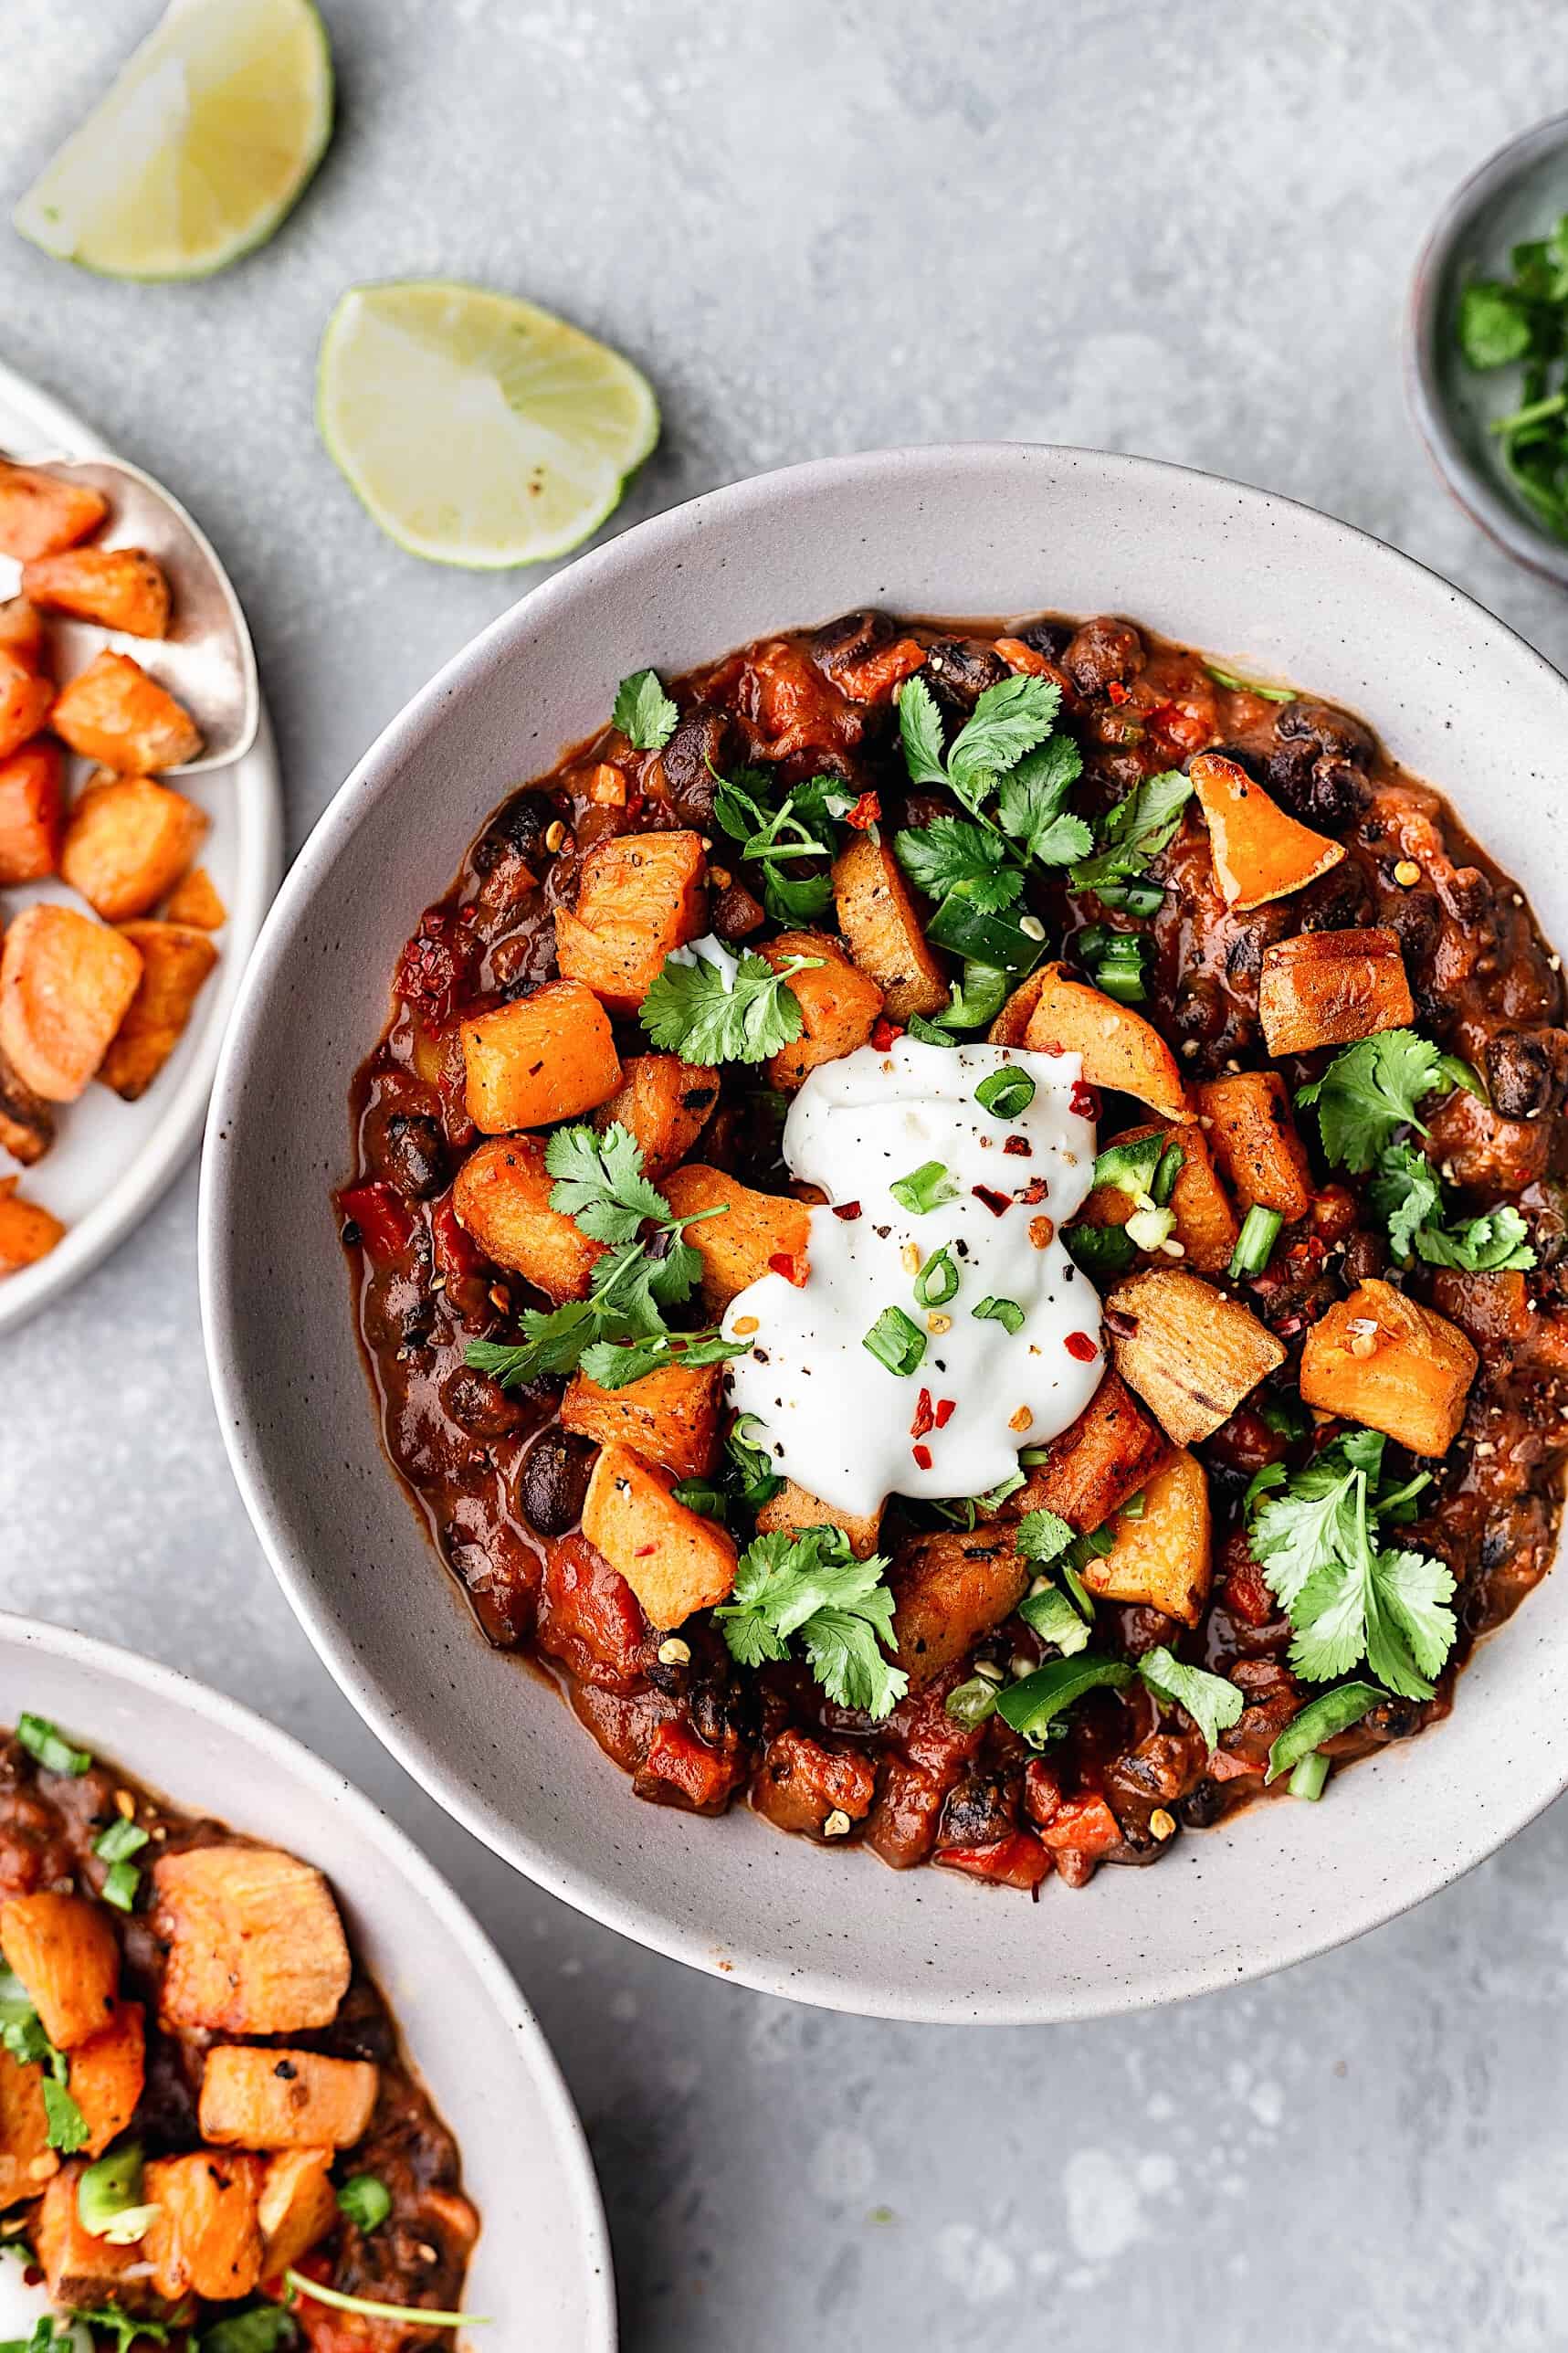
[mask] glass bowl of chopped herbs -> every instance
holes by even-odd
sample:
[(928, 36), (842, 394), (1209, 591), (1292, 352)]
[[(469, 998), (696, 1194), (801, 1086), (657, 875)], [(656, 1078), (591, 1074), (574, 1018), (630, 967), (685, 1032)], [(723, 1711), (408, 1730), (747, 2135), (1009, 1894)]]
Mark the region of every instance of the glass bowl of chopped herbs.
[(1415, 420), (1440, 474), (1463, 507), (1498, 543), (1530, 567), (1568, 586), (1568, 113), (1536, 125), (1499, 150), (1450, 198), (1429, 237), (1415, 274), (1407, 332), (1407, 379)]

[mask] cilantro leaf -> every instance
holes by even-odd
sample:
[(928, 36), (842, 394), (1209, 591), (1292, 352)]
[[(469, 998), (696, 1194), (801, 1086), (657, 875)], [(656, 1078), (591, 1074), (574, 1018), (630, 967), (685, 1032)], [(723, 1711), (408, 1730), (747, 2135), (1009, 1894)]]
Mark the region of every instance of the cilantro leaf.
[(1062, 1556), (1075, 1541), (1075, 1532), (1068, 1522), (1053, 1512), (1041, 1509), (1028, 1512), (1019, 1520), (1015, 1534), (1016, 1547), (1025, 1557), (1042, 1564), (1048, 1564)]
[(694, 1334), (655, 1335), (629, 1343), (597, 1342), (584, 1349), (580, 1368), (601, 1388), (613, 1391), (671, 1365), (695, 1369), (748, 1351), (751, 1340), (727, 1338), (714, 1327)]
[(1390, 1242), (1395, 1255), (1405, 1261), (1410, 1260), (1419, 1229), (1441, 1217), (1443, 1187), (1436, 1170), (1425, 1155), (1407, 1145), (1395, 1144), (1385, 1146), (1378, 1157), (1369, 1193), (1373, 1208), (1387, 1222)]
[(984, 912), (995, 912), (1016, 901), (1023, 888), (1022, 870), (999, 862), (997, 844), (992, 829), (973, 819), (942, 815), (922, 828), (899, 830), (893, 845), (901, 866), (918, 888), (934, 899), (955, 888)]
[(612, 726), (626, 734), (635, 748), (641, 750), (661, 750), (673, 733), (679, 721), (679, 708), (664, 691), (656, 671), (647, 669), (620, 681), (612, 712)]
[(49, 2147), (69, 2156), (84, 2147), (91, 2135), (79, 2103), (70, 2093), (64, 2079), (64, 2062), (61, 2058), (60, 2076), (46, 2072), (41, 2085)]
[(1104, 817), (1099, 828), (1100, 850), (1072, 865), (1068, 879), (1073, 891), (1091, 890), (1103, 894), (1140, 877), (1174, 836), (1193, 789), (1190, 779), (1177, 771), (1165, 771), (1145, 779)]
[(1496, 281), (1477, 280), (1461, 290), (1458, 326), (1459, 343), (1470, 367), (1488, 372), (1522, 358), (1531, 348), (1532, 333), (1529, 311), (1513, 289)]
[(798, 1637), (813, 1673), (836, 1704), (884, 1718), (908, 1689), (908, 1677), (887, 1659), (881, 1645), (893, 1640), (893, 1598), (883, 1579), (888, 1562), (879, 1556), (856, 1560), (842, 1529), (822, 1526), (795, 1531), (777, 1531), (757, 1537), (741, 1556), (731, 1599), (713, 1611), (731, 1653), (742, 1666), (789, 1659), (791, 1641)]
[(1444, 1225), (1445, 1196), (1441, 1180), (1423, 1154), (1398, 1144), (1386, 1145), (1378, 1155), (1370, 1192), (1373, 1207), (1386, 1219), (1393, 1250), (1406, 1263), (1415, 1255), (1430, 1264), (1458, 1268), (1469, 1271), (1528, 1271), (1537, 1264), (1526, 1221), (1516, 1207), (1507, 1204), (1452, 1226)]
[(1158, 1645), (1144, 1652), (1138, 1661), (1138, 1671), (1149, 1691), (1161, 1702), (1181, 1705), (1196, 1724), (1211, 1753), (1217, 1746), (1220, 1733), (1238, 1721), (1245, 1705), (1244, 1694), (1231, 1681), (1183, 1662), (1167, 1646)]
[(1507, 1203), (1450, 1229), (1422, 1228), (1414, 1235), (1416, 1251), (1426, 1263), (1458, 1268), (1470, 1271), (1528, 1271), (1537, 1266), (1537, 1256), (1529, 1240), (1529, 1227), (1518, 1208)]
[(763, 1061), (798, 1038), (804, 1022), (800, 1004), (786, 982), (795, 972), (821, 964), (818, 957), (793, 957), (777, 972), (760, 955), (743, 951), (730, 986), (721, 967), (699, 955), (687, 961), (669, 955), (647, 992), (641, 1011), (641, 1022), (655, 1044), (699, 1064)]
[(914, 784), (948, 784), (942, 716), (927, 681), (917, 674), (903, 681), (899, 696), (899, 718), (900, 740), (909, 776)]
[(998, 772), (1011, 768), (1051, 733), (1060, 709), (1060, 688), (1053, 681), (1027, 674), (1015, 674), (984, 690), (977, 699), (973, 715), (956, 737), (947, 760), (948, 780), (963, 798)]
[[(91, 2330), (113, 2333), (113, 2353), (127, 2353), (141, 2341), (147, 2340), (164, 2346), (170, 2338), (167, 2325), (129, 2313), (113, 2305), (89, 2308), (74, 2307), (68, 2316), (72, 2323), (85, 2323)], [(200, 2340), (202, 2353), (216, 2346), (217, 2353), (267, 2353), (267, 2347), (258, 2343), (258, 2348), (225, 2347), (210, 2334)], [(273, 2343), (286, 2343), (289, 2340), (274, 2339)]]
[(668, 1221), (670, 1205), (645, 1176), (643, 1151), (629, 1131), (617, 1121), (602, 1134), (584, 1124), (556, 1129), (545, 1145), (545, 1170), (556, 1179), (550, 1196), (551, 1208), (573, 1218), (584, 1233), (605, 1243), (634, 1240), (645, 1220)]
[(1428, 1093), (1453, 1078), (1438, 1048), (1408, 1029), (1394, 1029), (1374, 1034), (1341, 1051), (1320, 1078), (1297, 1091), (1297, 1104), (1316, 1108), (1323, 1150), (1330, 1160), (1363, 1174), (1402, 1125), (1426, 1134), (1416, 1107)]
[(998, 790), (997, 818), (1005, 831), (1019, 841), (1036, 862), (1052, 865), (1068, 864), (1086, 856), (1092, 849), (1092, 832), (1082, 818), (1064, 813), (1068, 793), (1082, 773), (1082, 754), (1070, 737), (1052, 737), (1025, 757), (1002, 781)]

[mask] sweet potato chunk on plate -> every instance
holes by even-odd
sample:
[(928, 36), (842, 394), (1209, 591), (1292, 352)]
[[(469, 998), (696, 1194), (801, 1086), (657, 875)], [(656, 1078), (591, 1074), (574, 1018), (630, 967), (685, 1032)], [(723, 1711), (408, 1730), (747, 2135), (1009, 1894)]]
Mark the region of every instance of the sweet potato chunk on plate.
[(181, 1039), (198, 995), (217, 961), (217, 950), (206, 933), (169, 922), (149, 921), (125, 924), (122, 935), (133, 944), (143, 960), (139, 987), (99, 1070), (100, 1080), (127, 1101), (137, 1101), (159, 1073)]
[(130, 2125), (142, 2091), (145, 2058), (144, 2012), (140, 2002), (118, 2002), (107, 2024), (71, 2052), (68, 2085), (89, 2128), (86, 2154), (96, 2158)]
[(0, 1277), (19, 1271), (47, 1255), (63, 1239), (67, 1229), (61, 1221), (40, 1206), (19, 1198), (16, 1190), (19, 1180), (14, 1177), (0, 1179)]
[(758, 1509), (756, 1525), (759, 1535), (779, 1530), (795, 1531), (827, 1525), (837, 1527), (843, 1532), (856, 1558), (866, 1559), (877, 1550), (883, 1509), (868, 1515), (851, 1514), (827, 1504), (793, 1481), (785, 1480), (780, 1490)]
[(58, 745), (40, 736), (0, 761), (0, 886), (42, 880), (57, 871), (60, 841), (62, 797), (62, 763)]
[(43, 617), (26, 597), (19, 596), (0, 603), (0, 648), (34, 670), (47, 670), (47, 643)]
[(49, 2182), (31, 2233), (32, 2248), (46, 2279), (50, 2297), (57, 2305), (73, 2308), (100, 2308), (112, 2302), (125, 2306), (136, 2304), (140, 2290), (126, 2275), (143, 2262), (143, 2250), (136, 2245), (117, 2246), (85, 2231), (78, 2212), (78, 2191), (84, 2166), (77, 2162), (56, 2173)]
[(58, 2169), (60, 2159), (48, 2145), (47, 2115), (43, 2104), (41, 2069), (36, 2064), (23, 2064), (0, 2046), (0, 2211), (36, 2194)]
[(807, 1261), (809, 1211), (794, 1198), (765, 1194), (750, 1187), (724, 1171), (699, 1163), (689, 1163), (670, 1172), (662, 1188), (677, 1217), (719, 1208), (724, 1213), (707, 1217), (685, 1229), (685, 1237), (701, 1260), (700, 1283), (704, 1301), (710, 1307), (721, 1306), (768, 1271), (791, 1271), (790, 1279), (804, 1277)]
[(1415, 1009), (1397, 934), (1384, 926), (1358, 930), (1310, 932), (1269, 945), (1264, 953), (1259, 983), (1259, 1016), (1268, 1052), (1274, 1057), (1308, 1052), (1321, 1047), (1347, 1044), (1414, 1020)]
[(21, 660), (18, 657), (0, 648), (0, 758), (6, 758), (37, 733), (50, 715), (56, 694), (51, 681)]
[(1049, 1510), (1081, 1534), (1092, 1533), (1139, 1490), (1169, 1451), (1169, 1442), (1116, 1372), (1108, 1370), (1087, 1409), (1049, 1445), (1046, 1461), (1032, 1471), (1026, 1484), (1009, 1502), (1008, 1510), (1018, 1514), (1038, 1509)]
[(706, 859), (700, 836), (689, 831), (619, 835), (595, 846), (584, 860), (575, 911), (560, 908), (555, 914), (560, 973), (586, 985), (613, 1010), (633, 1012), (641, 1005), (669, 953), (699, 934), (704, 925)]
[(73, 749), (117, 772), (145, 776), (190, 762), (200, 753), (202, 737), (190, 713), (131, 657), (106, 650), (62, 690), (49, 715), (51, 729)]
[(170, 890), (186, 868), (207, 827), (205, 814), (184, 796), (145, 776), (110, 776), (91, 782), (78, 797), (69, 813), (60, 856), (61, 875), (108, 922), (120, 923), (147, 913)]
[(260, 2279), (263, 2246), (258, 2210), (265, 2167), (258, 2157), (205, 2148), (174, 2158), (151, 2161), (144, 2169), (144, 2199), (158, 2209), (139, 2249), (130, 2250), (152, 2265), (153, 2284), (160, 2295), (173, 2302), (189, 2295), (232, 2300), (251, 2293)]
[(931, 1016), (948, 1006), (949, 991), (945, 969), (937, 953), (930, 947), (903, 875), (887, 845), (863, 834), (855, 836), (833, 863), (832, 877), (837, 922), (858, 966), (881, 987), (886, 1011), (894, 1021), (906, 1023), (911, 1015)]
[(100, 2032), (114, 2017), (121, 1958), (115, 1936), (101, 1907), (80, 1895), (44, 1890), (11, 1898), (0, 1906), (0, 1952), (26, 1989), (48, 2037), (58, 2049), (68, 2052)]
[(688, 1367), (678, 1364), (661, 1367), (616, 1390), (605, 1390), (581, 1370), (573, 1377), (561, 1403), (562, 1427), (604, 1443), (620, 1441), (680, 1480), (698, 1477), (711, 1470), (717, 1454), (721, 1406), (720, 1365)]
[(1195, 1092), (1213, 1156), (1246, 1208), (1257, 1205), (1277, 1210), (1289, 1224), (1306, 1216), (1312, 1206), (1312, 1179), (1309, 1159), (1294, 1121), (1285, 1083), (1277, 1071), (1241, 1071), (1201, 1084)]
[(969, 1532), (940, 1531), (914, 1538), (900, 1547), (888, 1579), (896, 1596), (895, 1628), (898, 1660), (915, 1685), (923, 1684), (969, 1651), (975, 1642), (1013, 1612), (1027, 1587), (1033, 1571), (1016, 1550), (1012, 1529), (994, 1525)]
[(1474, 1345), (1456, 1325), (1386, 1282), (1368, 1279), (1346, 1299), (1334, 1303), (1307, 1335), (1300, 1364), (1300, 1394), (1306, 1404), (1389, 1435), (1415, 1453), (1429, 1457), (1446, 1454), (1463, 1421), (1468, 1396), (1480, 1361)]
[(264, 2241), (263, 2276), (272, 2280), (292, 2266), (337, 2224), (339, 2211), (330, 2169), (336, 2151), (329, 2147), (286, 2150), (268, 2158), (259, 2199), (258, 2220)]
[(792, 958), (805, 957), (816, 961), (791, 975), (788, 985), (801, 1006), (803, 1024), (799, 1038), (775, 1053), (767, 1066), (775, 1086), (788, 1092), (798, 1089), (814, 1068), (850, 1053), (867, 1043), (883, 1008), (883, 992), (876, 982), (849, 961), (833, 941), (816, 933), (782, 933), (758, 951), (776, 971), (784, 968)]
[(98, 490), (40, 470), (0, 461), (0, 552), (23, 563), (76, 546), (100, 526), (108, 513), (108, 501)]
[(50, 1106), (23, 1083), (15, 1071), (0, 1052), (0, 1146), (26, 1166), (41, 1159), (55, 1141), (54, 1116)]
[(1145, 1402), (1174, 1444), (1184, 1447), (1209, 1437), (1265, 1377), (1284, 1361), (1286, 1349), (1244, 1304), (1197, 1276), (1173, 1270), (1157, 1269), (1130, 1276), (1109, 1295), (1106, 1304), (1118, 1374)]
[(462, 1019), (468, 1113), (483, 1134), (498, 1134), (565, 1120), (596, 1108), (621, 1086), (623, 1073), (607, 1015), (595, 992), (578, 979), (563, 978), (545, 985), (529, 997)]
[(26, 909), (9, 926), (0, 951), (0, 1049), (25, 1086), (47, 1101), (67, 1103), (79, 1098), (97, 1071), (136, 992), (142, 972), (142, 957), (133, 944), (113, 929), (62, 904), (42, 903)]
[(163, 2011), (174, 2025), (240, 2034), (279, 2034), (320, 2029), (331, 2023), (349, 1984), (352, 1968), (337, 1905), (320, 1872), (285, 1853), (268, 1849), (221, 1844), (159, 1857), (153, 1867), (156, 1933), (169, 1947), (162, 1994)]
[(172, 601), (167, 578), (155, 558), (141, 549), (90, 547), (70, 550), (33, 559), (23, 567), (22, 592), (38, 608), (68, 615), (112, 631), (156, 639), (167, 636)]
[(1069, 978), (1060, 965), (1047, 965), (1038, 976), (1040, 984), (1027, 1021), (1025, 1042), (1029, 1050), (1049, 1054), (1079, 1053), (1085, 1082), (1099, 1088), (1128, 1093), (1170, 1120), (1181, 1120), (1187, 1111), (1186, 1098), (1179, 1069), (1169, 1047), (1148, 1021), (1099, 990)]
[(224, 2044), (208, 2051), (202, 2085), (198, 2120), (204, 2137), (215, 2143), (255, 2149), (350, 2147), (364, 2136), (376, 2101), (379, 2070), (370, 2063), (335, 2058), (303, 2050)]
[(669, 1475), (617, 1443), (605, 1444), (595, 1463), (583, 1510), (582, 1533), (628, 1585), (652, 1625), (662, 1630), (675, 1629), (695, 1611), (723, 1600), (732, 1588), (737, 1560), (736, 1547), (722, 1527), (674, 1499)]
[(655, 1180), (683, 1159), (692, 1147), (718, 1102), (719, 1072), (710, 1067), (693, 1065), (670, 1053), (649, 1053), (631, 1057), (624, 1062), (624, 1084), (594, 1113), (592, 1124), (600, 1131), (618, 1123), (634, 1137), (643, 1152), (645, 1172)]
[(458, 1221), (489, 1259), (520, 1273), (558, 1304), (588, 1296), (595, 1266), (605, 1246), (586, 1235), (571, 1217), (550, 1207), (553, 1180), (546, 1171), (543, 1141), (529, 1134), (493, 1138), (472, 1150), (458, 1171), (451, 1199)]
[(1344, 846), (1304, 826), (1288, 813), (1237, 763), (1217, 754), (1202, 753), (1191, 762), (1190, 777), (1208, 826), (1215, 875), (1227, 905), (1241, 913), (1298, 892), (1344, 859)]
[(205, 867), (195, 867), (177, 882), (163, 911), (166, 920), (210, 932), (221, 929), (227, 921), (227, 909)]
[(1112, 1550), (1086, 1562), (1079, 1572), (1090, 1593), (1120, 1602), (1151, 1607), (1190, 1627), (1197, 1623), (1208, 1594), (1211, 1570), (1211, 1512), (1205, 1473), (1194, 1456), (1180, 1451), (1153, 1473), (1143, 1489), (1143, 1511), (1138, 1517), (1117, 1516), (1112, 1525)]

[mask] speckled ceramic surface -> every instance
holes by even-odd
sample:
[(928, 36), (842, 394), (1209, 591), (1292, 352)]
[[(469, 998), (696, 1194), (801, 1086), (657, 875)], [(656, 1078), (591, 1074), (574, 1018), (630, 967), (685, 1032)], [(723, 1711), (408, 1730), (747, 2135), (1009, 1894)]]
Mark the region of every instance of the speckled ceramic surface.
[(1568, 821), (1559, 786), (1568, 686), (1531, 649), (1431, 573), (1346, 526), (1261, 491), (1134, 458), (1004, 444), (832, 459), (735, 485), (649, 522), (550, 582), (478, 638), (394, 723), (331, 805), (285, 885), (259, 946), (218, 1078), (204, 1170), (201, 1257), (209, 1358), (229, 1454), (255, 1523), (310, 1638), (369, 1723), (439, 1800), (523, 1872), (624, 1932), (693, 1964), (807, 2000), (906, 2019), (1004, 2021), (1093, 2017), (1257, 1976), (1351, 1937), (1427, 1894), (1489, 1853), (1565, 1786), (1568, 1591), (1549, 1581), (1468, 1671), (1455, 1717), (1436, 1733), (1355, 1768), (1320, 1807), (1279, 1802), (1183, 1842), (1155, 1871), (1101, 1873), (1086, 1896), (1012, 1901), (935, 1871), (900, 1878), (865, 1855), (816, 1850), (739, 1810), (719, 1824), (642, 1805), (550, 1690), (480, 1639), (381, 1454), (328, 1193), (346, 1167), (350, 1073), (384, 1019), (395, 951), (494, 802), (601, 720), (619, 676), (647, 662), (672, 673), (775, 627), (811, 622), (867, 601), (947, 614), (1122, 609), (1244, 670), (1298, 681), (1368, 715), (1397, 756), (1448, 790), (1505, 867), (1533, 878), (1546, 929), (1568, 937)]
[(285, 1735), (217, 1694), (133, 1655), (34, 1620), (0, 1612), (0, 1721), (11, 1725), (25, 1708), (47, 1716), (78, 1741), (183, 1807), (288, 1847), (328, 1873), (358, 1947), (389, 2000), (416, 2066), (462, 2147), (466, 2187), (483, 2218), (464, 2305), (492, 2326), (456, 2338), (455, 2353), (529, 2347), (531, 2353), (612, 2353), (616, 2341), (613, 2280), (599, 2196), (579, 2122), (537, 2022), (480, 1928), (403, 1833), (343, 1779)]

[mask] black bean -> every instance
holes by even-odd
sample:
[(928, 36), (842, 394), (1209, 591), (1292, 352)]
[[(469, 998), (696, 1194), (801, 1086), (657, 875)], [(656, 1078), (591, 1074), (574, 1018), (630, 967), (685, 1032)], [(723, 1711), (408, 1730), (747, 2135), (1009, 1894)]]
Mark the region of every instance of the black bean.
[(447, 1376), (442, 1388), (442, 1401), (448, 1414), (471, 1436), (486, 1444), (499, 1440), (521, 1428), (528, 1417), (525, 1406), (488, 1375), (460, 1365)]
[(1006, 1836), (1017, 1824), (1020, 1784), (1005, 1775), (975, 1773), (968, 1777), (949, 1792), (943, 1807), (940, 1840), (943, 1845), (984, 1845)]
[(1206, 1829), (1218, 1820), (1224, 1810), (1221, 1789), (1211, 1780), (1204, 1779), (1181, 1799), (1176, 1810), (1182, 1824), (1188, 1829)]
[(810, 652), (815, 662), (835, 674), (853, 665), (894, 638), (896, 625), (891, 616), (880, 610), (868, 609), (847, 612), (813, 632)]
[(958, 638), (944, 638), (934, 643), (928, 651), (926, 668), (921, 673), (941, 704), (956, 716), (967, 719), (981, 693), (1009, 675), (1006, 666), (993, 649)]
[(524, 1458), (520, 1482), (521, 1505), (531, 1525), (542, 1535), (562, 1535), (580, 1520), (596, 1450), (591, 1440), (556, 1427), (542, 1434)]
[(725, 776), (738, 763), (739, 750), (734, 724), (729, 714), (708, 705), (699, 705), (680, 721), (662, 753), (662, 765), (673, 807), (686, 824), (704, 831), (711, 827), (716, 786), (713, 771)]
[(1042, 617), (1008, 633), (1024, 645), (1039, 653), (1054, 663), (1059, 663), (1074, 635), (1072, 625)]
[(1142, 670), (1147, 656), (1138, 631), (1131, 623), (1110, 617), (1100, 617), (1083, 623), (1062, 652), (1062, 666), (1081, 695), (1102, 695), (1111, 683), (1126, 684)]
[(1485, 1060), (1495, 1108), (1504, 1117), (1518, 1119), (1536, 1118), (1560, 1106), (1568, 1080), (1568, 1030), (1544, 1028), (1537, 1030), (1505, 1032), (1488, 1040)]
[(378, 1171), (409, 1198), (417, 1200), (432, 1199), (444, 1189), (448, 1171), (445, 1142), (437, 1121), (425, 1114), (395, 1111), (371, 1137), (372, 1153)]

